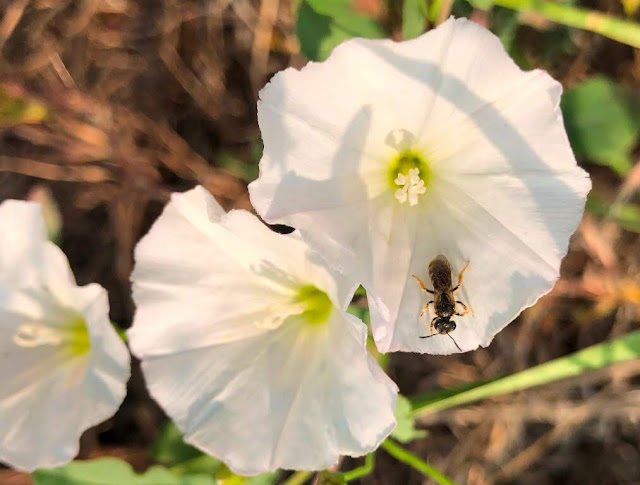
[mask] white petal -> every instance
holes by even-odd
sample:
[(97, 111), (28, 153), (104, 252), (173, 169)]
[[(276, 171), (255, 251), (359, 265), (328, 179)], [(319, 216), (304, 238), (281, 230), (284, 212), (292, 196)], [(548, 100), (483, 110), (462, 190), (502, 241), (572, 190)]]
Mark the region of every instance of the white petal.
[[(470, 260), (461, 291), (455, 295), (472, 309), (473, 315), (452, 317), (458, 327), (452, 334), (459, 346), (465, 351), (489, 345), (495, 335), (525, 308), (534, 304), (539, 297), (550, 290), (558, 277), (559, 266), (570, 237), (582, 212), (582, 202), (569, 193), (549, 190), (546, 182), (556, 180), (545, 177), (538, 177), (538, 191), (528, 197), (512, 197), (509, 191), (522, 192), (525, 181), (512, 177), (505, 177), (500, 180), (491, 180), (491, 187), (464, 187), (461, 191), (452, 185), (443, 183), (440, 187), (443, 193), (434, 198), (432, 210), (423, 214), (410, 267), (400, 293), (391, 293), (389, 289), (379, 287), (384, 294), (374, 294), (389, 307), (390, 315), (386, 318), (372, 314), (372, 324), (394, 329), (376, 344), (385, 351), (404, 350), (442, 354), (457, 352), (454, 343), (444, 335), (423, 340), (416, 337), (429, 334), (429, 322), (434, 317), (433, 308), (419, 323), (418, 316), (422, 305), (433, 297), (420, 292), (410, 273), (416, 274), (428, 282), (427, 265), (432, 258), (441, 253), (451, 261), (454, 285), (459, 270)], [(544, 214), (555, 214), (551, 234)], [(544, 200), (543, 210), (533, 209), (539, 200)], [(579, 184), (581, 179), (566, 179), (567, 183)]]
[[(208, 218), (206, 210), (219, 204), (203, 188), (199, 187), (183, 194), (174, 194), (162, 215), (135, 249), (136, 264), (132, 277), (134, 298), (138, 309), (129, 335), (133, 351), (138, 355), (155, 354), (231, 341), (263, 333), (266, 329), (255, 323), (269, 314), (274, 305), (289, 303), (300, 285), (311, 283), (325, 291), (339, 307), (346, 307), (357, 285), (353, 281), (327, 269), (317, 256), (310, 256), (308, 246), (296, 235), (282, 236), (271, 231), (255, 217), (244, 211), (233, 211), (216, 219)], [(137, 322), (153, 322), (153, 325), (136, 325)]]
[(0, 459), (15, 468), (30, 471), (39, 468), (59, 466), (72, 460), (78, 452), (80, 435), (87, 429), (103, 421), (114, 414), (124, 398), (129, 374), (129, 353), (111, 326), (108, 317), (108, 305), (105, 291), (96, 284), (78, 289), (78, 299), (85, 301), (87, 309), (85, 316), (91, 337), (91, 350), (85, 355), (73, 357), (62, 346), (20, 347), (13, 344), (11, 337), (18, 325), (39, 315), (53, 300), (47, 299), (44, 303), (34, 294), (0, 291), (0, 335), (2, 341), (0, 355)]
[(47, 240), (45, 227), (40, 207), (37, 203), (15, 200), (8, 200), (0, 204), (0, 284), (9, 284), (25, 286), (32, 285), (36, 282), (38, 268), (42, 266), (39, 253), (41, 244)]
[[(549, 289), (559, 274), (560, 260), (566, 253), (569, 237), (579, 222), (590, 183), (574, 159), (562, 123), (559, 106), (560, 86), (542, 71), (522, 72), (505, 52), (499, 40), (488, 31), (464, 19), (450, 20), (427, 34), (408, 42), (356, 40), (344, 43), (327, 61), (299, 71), (286, 70), (262, 93), (262, 129), (266, 139), (260, 178), (250, 186), (252, 202), (265, 220), (285, 222), (299, 229), (304, 238), (334, 266), (358, 277), (371, 295), (373, 332), (380, 350), (413, 350), (447, 354), (456, 347), (446, 336), (420, 340), (426, 324), (418, 324), (417, 316), (424, 301), (410, 273), (417, 272), (426, 279), (426, 264), (440, 252), (448, 256), (457, 268), (472, 260), (460, 299), (470, 302), (476, 316), (459, 318), (455, 335), (464, 351), (488, 344), (496, 333)], [(384, 168), (389, 159), (383, 132), (406, 129), (425, 153), (433, 172), (428, 187), (409, 188), (408, 203), (400, 212), (383, 206), (400, 205), (374, 177), (375, 160)], [(330, 77), (346, 80), (337, 90), (319, 89)], [(411, 222), (407, 210), (423, 213)], [(307, 146), (306, 139), (322, 140)]]
[[(347, 279), (327, 270), (296, 234), (285, 236), (275, 234), (246, 211), (233, 211), (219, 218), (219, 223), (202, 217), (204, 203), (191, 192), (175, 196), (136, 250), (136, 267), (133, 277), (137, 313), (129, 336), (133, 352), (140, 358), (150, 392), (176, 423), (189, 442), (225, 461), (235, 471), (247, 475), (282, 467), (298, 469), (321, 469), (336, 462), (340, 454), (360, 455), (376, 448), (396, 424), (393, 416), (396, 388), (370, 357), (365, 349), (366, 327), (360, 321), (340, 312), (336, 307), (345, 306), (355, 290)], [(327, 292), (335, 306), (327, 322), (313, 325), (294, 315), (272, 330), (259, 322), (274, 315), (279, 305), (290, 305), (300, 286), (309, 284)]]
[(42, 265), (39, 277), (49, 293), (55, 298), (60, 305), (75, 308), (78, 303), (75, 297), (75, 293), (78, 287), (66, 256), (60, 248), (51, 242), (46, 241), (41, 244), (40, 250), (42, 261)]
[(395, 386), (371, 358), (365, 349), (366, 329), (361, 321), (336, 313), (323, 325), (311, 326), (295, 319), (270, 333), (230, 343), (144, 359), (142, 365), (150, 392), (183, 432), (188, 442), (221, 459), (236, 473), (250, 475), (277, 468), (319, 470), (334, 464), (342, 454), (359, 456), (375, 449), (394, 427)]

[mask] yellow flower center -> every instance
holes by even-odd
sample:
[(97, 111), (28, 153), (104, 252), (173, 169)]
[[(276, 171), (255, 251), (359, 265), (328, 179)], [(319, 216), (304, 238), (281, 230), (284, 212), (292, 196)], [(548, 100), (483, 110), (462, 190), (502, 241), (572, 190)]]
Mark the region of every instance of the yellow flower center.
[(333, 304), (326, 293), (313, 285), (305, 285), (300, 288), (294, 302), (301, 304), (303, 310), (300, 316), (310, 324), (315, 325), (324, 323), (328, 318), (332, 310)]
[(401, 203), (408, 202), (412, 206), (417, 204), (420, 195), (424, 194), (431, 180), (431, 169), (425, 157), (419, 151), (412, 149), (407, 149), (402, 151), (391, 160), (387, 173), (387, 180), (391, 189), (394, 191), (394, 197)]
[(73, 356), (79, 356), (88, 352), (91, 347), (90, 337), (85, 319), (81, 315), (77, 315), (76, 319), (72, 323), (67, 329), (68, 341), (68, 348)]
[(72, 357), (81, 356), (88, 352), (91, 347), (91, 342), (85, 319), (79, 314), (71, 311), (69, 314), (70, 319), (67, 324), (62, 326), (54, 325), (50, 325), (38, 322), (26, 322), (20, 325), (13, 336), (13, 342), (20, 347), (27, 348), (38, 347), (47, 345), (56, 346), (64, 346)]

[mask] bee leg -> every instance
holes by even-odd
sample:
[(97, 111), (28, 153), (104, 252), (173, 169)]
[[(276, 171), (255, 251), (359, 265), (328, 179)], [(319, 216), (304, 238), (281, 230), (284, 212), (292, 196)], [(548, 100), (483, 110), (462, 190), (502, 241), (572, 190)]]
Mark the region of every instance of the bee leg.
[(469, 314), (473, 315), (473, 313), (471, 309), (465, 304), (462, 302), (458, 300), (455, 302), (463, 307), (463, 311), (462, 313), (458, 312), (454, 313), (459, 316), (466, 316), (464, 315)]
[(434, 294), (436, 293), (432, 290), (428, 289), (422, 279), (414, 275), (412, 275), (413, 277), (417, 282), (422, 291), (423, 291), (430, 294)]
[(430, 327), (429, 335), (425, 336), (419, 336), (419, 338), (429, 338), (435, 336), (433, 335), (434, 325), (434, 321), (438, 318), (437, 316), (433, 318), (431, 322)]
[(431, 336), (433, 333), (434, 328), (434, 324), (435, 320), (439, 317), (435, 316), (431, 321), (430, 327), (430, 331), (429, 335)]
[(470, 263), (470, 259), (459, 273), (458, 278), (458, 282), (456, 286), (452, 289), (453, 292), (457, 291), (461, 286), (463, 281), (463, 278), (464, 274)]
[(428, 311), (429, 307), (429, 305), (433, 303), (433, 300), (432, 300), (423, 305), (423, 306), (421, 310), (420, 317), (421, 317)]

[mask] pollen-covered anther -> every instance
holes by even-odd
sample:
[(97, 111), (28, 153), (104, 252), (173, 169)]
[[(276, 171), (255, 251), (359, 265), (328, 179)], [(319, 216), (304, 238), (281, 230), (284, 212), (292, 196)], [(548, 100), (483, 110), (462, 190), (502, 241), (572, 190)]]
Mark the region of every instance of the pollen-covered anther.
[(409, 170), (408, 174), (399, 173), (394, 181), (397, 185), (402, 187), (394, 192), (394, 197), (401, 203), (409, 201), (410, 206), (415, 206), (418, 202), (419, 195), (424, 194), (426, 191), (425, 183), (420, 177), (420, 172), (418, 168), (414, 168)]
[(62, 342), (64, 337), (62, 333), (50, 327), (36, 323), (25, 323), (19, 327), (13, 337), (13, 341), (17, 346), (30, 348), (45, 345), (60, 345)]

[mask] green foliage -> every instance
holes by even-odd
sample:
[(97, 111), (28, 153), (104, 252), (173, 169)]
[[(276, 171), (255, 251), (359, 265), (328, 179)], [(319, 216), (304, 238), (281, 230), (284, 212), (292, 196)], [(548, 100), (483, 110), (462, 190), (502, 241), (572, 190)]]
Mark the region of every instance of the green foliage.
[(495, 0), (468, 0), (471, 5), (475, 8), (486, 11), (491, 9), (494, 5), (495, 4)]
[(640, 206), (636, 204), (611, 204), (598, 196), (590, 194), (587, 199), (586, 206), (586, 210), (597, 217), (603, 218), (608, 217), (624, 229), (628, 231), (640, 233)]
[(198, 474), (179, 476), (175, 475), (162, 466), (153, 466), (142, 474), (135, 473), (129, 464), (122, 460), (115, 458), (100, 458), (95, 460), (83, 461), (75, 461), (63, 467), (39, 470), (33, 473), (34, 485), (166, 485), (216, 485), (214, 478), (205, 474)]
[(521, 14), (517, 12), (498, 7), (492, 11), (491, 29), (500, 39), (505, 49), (521, 68), (521, 58), (523, 57), (516, 40), (517, 33), (521, 25)]
[(260, 139), (252, 143), (250, 147), (250, 152), (247, 160), (239, 158), (227, 152), (221, 153), (216, 161), (218, 166), (246, 182), (249, 183), (257, 179), (259, 174), (259, 168), (258, 164), (262, 156), (263, 150), (263, 145)]
[(412, 398), (411, 402), (415, 413), (422, 415), (479, 400), (518, 391), (536, 386), (579, 375), (589, 371), (634, 358), (640, 357), (640, 329), (615, 340), (594, 345), (565, 357), (560, 358), (505, 377), (486, 382), (475, 382), (459, 388), (426, 393)]
[(618, 207), (614, 212), (615, 221), (624, 229), (633, 232), (640, 233), (640, 205), (632, 204), (625, 204)]
[(374, 470), (375, 464), (375, 452), (371, 452), (365, 456), (365, 461), (363, 465), (357, 468), (343, 472), (342, 474), (345, 481), (349, 482), (371, 474)]
[[(170, 466), (200, 457), (203, 453), (184, 442), (182, 435), (175, 425), (169, 421), (162, 430), (151, 448), (151, 455), (160, 463)], [(212, 458), (218, 465), (220, 462)]]
[(382, 443), (381, 447), (397, 460), (413, 468), (425, 476), (430, 478), (433, 482), (442, 485), (455, 485), (455, 482), (431, 465), (394, 442), (393, 440), (387, 439)]
[(317, 485), (345, 485), (346, 481), (342, 473), (338, 472), (328, 471), (330, 470), (325, 470), (318, 474), (317, 481), (316, 480)]
[(0, 87), (0, 126), (3, 126), (24, 123), (33, 123), (41, 121), (47, 116), (48, 112), (46, 106), (36, 100), (16, 95)]
[(296, 31), (300, 44), (302, 53), (309, 59), (317, 61), (326, 59), (334, 48), (340, 43), (353, 37), (380, 38), (385, 37), (385, 32), (378, 20), (369, 16), (367, 12), (359, 11), (352, 0), (302, 0), (299, 6), (296, 27)]
[(429, 14), (426, 0), (404, 0), (403, 4), (402, 25), (402, 33), (405, 40), (417, 37), (425, 31), (427, 24), (427, 17)]
[[(540, 17), (564, 25), (584, 29), (629, 45), (640, 49), (640, 24), (632, 21), (623, 20), (597, 11), (579, 7), (562, 2), (541, 0), (493, 0), (494, 4), (518, 11), (524, 14), (535, 14)], [(483, 2), (488, 0), (478, 0)]]
[(402, 443), (408, 443), (416, 439), (424, 437), (427, 433), (423, 430), (419, 430), (415, 428), (415, 418), (412, 406), (409, 400), (405, 397), (401, 395), (398, 395), (395, 413), (397, 424), (391, 435), (393, 438)]
[(631, 169), (630, 152), (637, 140), (640, 127), (630, 100), (618, 85), (611, 81), (600, 77), (593, 77), (570, 90), (563, 96), (562, 105), (566, 127), (571, 143), (576, 155), (609, 167), (623, 177)]

